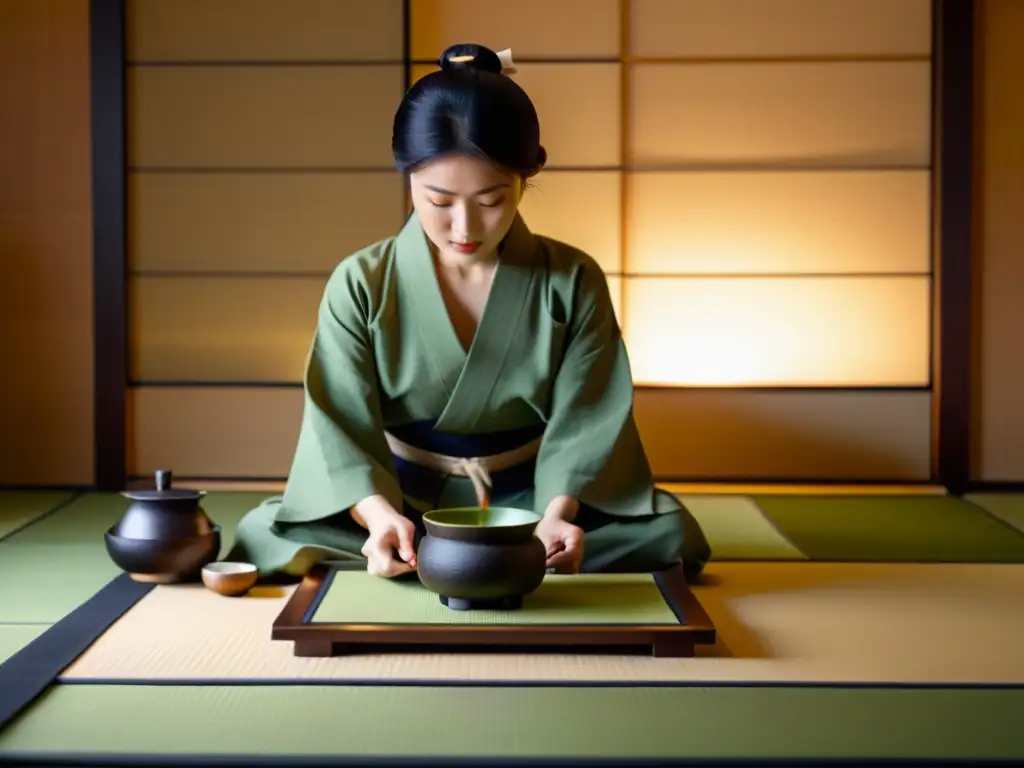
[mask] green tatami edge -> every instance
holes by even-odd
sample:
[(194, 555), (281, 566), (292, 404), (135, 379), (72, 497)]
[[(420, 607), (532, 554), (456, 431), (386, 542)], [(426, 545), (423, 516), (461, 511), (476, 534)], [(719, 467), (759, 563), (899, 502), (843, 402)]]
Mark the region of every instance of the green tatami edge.
[(926, 496), (897, 495), (887, 496), (859, 495), (812, 496), (794, 495), (759, 495), (754, 498), (757, 505), (782, 533), (812, 561), (885, 562), (1024, 563), (1024, 535), (972, 504), (955, 497), (930, 495)]
[(1024, 493), (1010, 493), (978, 492), (964, 495), (964, 499), (983, 509), (1017, 530), (1024, 532)]
[(751, 498), (744, 496), (676, 494), (678, 498), (698, 522), (712, 550), (712, 561), (782, 561), (807, 560), (807, 556), (783, 536)]
[(76, 492), (72, 491), (22, 491), (0, 490), (0, 539), (7, 537), (73, 498)]
[(226, 686), (63, 685), (52, 688), (0, 734), (0, 758), (59, 754), (155, 757), (197, 755), (408, 757), (750, 758), (1024, 758), (1024, 689), (952, 689), (796, 687), (636, 687)]

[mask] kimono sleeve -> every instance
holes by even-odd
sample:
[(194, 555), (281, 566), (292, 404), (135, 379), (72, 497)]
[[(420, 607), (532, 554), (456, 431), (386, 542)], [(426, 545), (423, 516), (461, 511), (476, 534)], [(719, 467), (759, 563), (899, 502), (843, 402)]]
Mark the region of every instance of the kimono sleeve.
[(563, 357), (552, 386), (548, 420), (540, 447), (535, 474), (535, 509), (542, 514), (553, 497), (565, 494), (610, 515), (632, 516), (653, 514), (653, 477), (634, 418), (634, 388), (629, 360), (604, 274), (596, 264), (588, 261), (578, 272), (572, 309), (568, 319)]
[(319, 519), (347, 509), (367, 497), (381, 493), (397, 511), (402, 509), (402, 494), (395, 476), (382, 422), (380, 389), (371, 334), (372, 292), (355, 268), (339, 268), (331, 278), (320, 302), (317, 324), (305, 367), (303, 411), (298, 442), (279, 519), (295, 522)]

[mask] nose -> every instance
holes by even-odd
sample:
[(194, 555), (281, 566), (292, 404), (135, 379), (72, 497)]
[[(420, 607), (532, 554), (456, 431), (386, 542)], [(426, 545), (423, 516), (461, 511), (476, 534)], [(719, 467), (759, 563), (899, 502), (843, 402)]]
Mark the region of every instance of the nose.
[(462, 204), (453, 206), (451, 223), (454, 239), (462, 241), (474, 241), (477, 229), (477, 222), (476, 217), (472, 210), (472, 206)]

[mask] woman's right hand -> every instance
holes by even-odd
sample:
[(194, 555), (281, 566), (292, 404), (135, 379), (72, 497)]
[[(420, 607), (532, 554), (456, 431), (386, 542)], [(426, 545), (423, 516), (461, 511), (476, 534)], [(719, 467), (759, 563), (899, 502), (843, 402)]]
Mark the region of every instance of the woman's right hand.
[(414, 544), (415, 528), (413, 522), (386, 503), (374, 503), (370, 509), (364, 508), (355, 510), (368, 533), (367, 539), (360, 552), (367, 558), (367, 572), (387, 578), (391, 578), (414, 571), (416, 567), (416, 556)]

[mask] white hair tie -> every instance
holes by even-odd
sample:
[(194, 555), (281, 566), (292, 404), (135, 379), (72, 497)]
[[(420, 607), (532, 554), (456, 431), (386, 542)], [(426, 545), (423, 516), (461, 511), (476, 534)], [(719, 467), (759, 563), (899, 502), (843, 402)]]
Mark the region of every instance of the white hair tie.
[(501, 74), (506, 75), (511, 75), (516, 73), (517, 69), (513, 61), (511, 49), (506, 47), (506, 49), (496, 52), (502, 67)]

